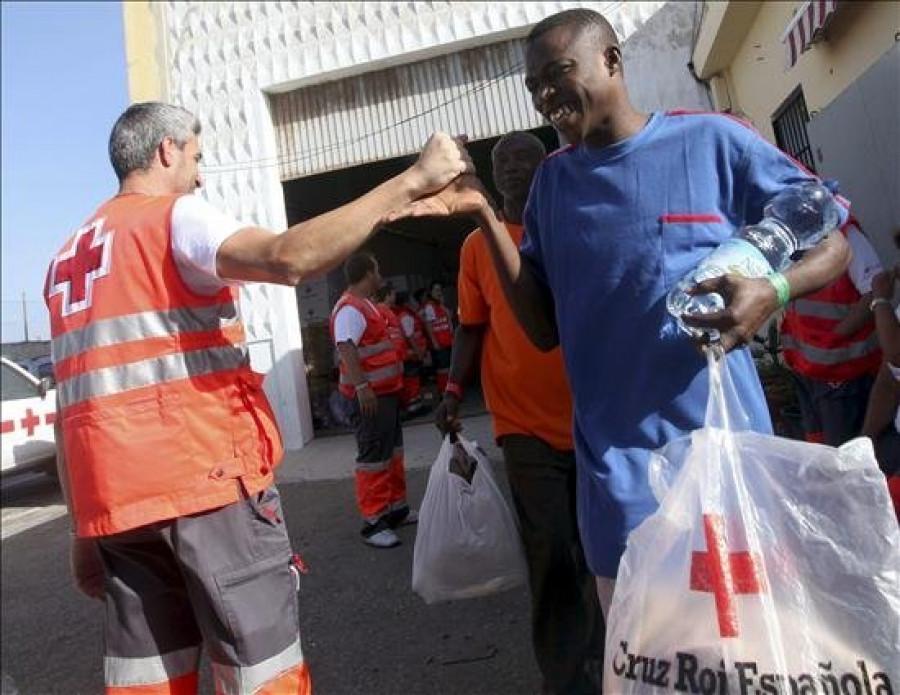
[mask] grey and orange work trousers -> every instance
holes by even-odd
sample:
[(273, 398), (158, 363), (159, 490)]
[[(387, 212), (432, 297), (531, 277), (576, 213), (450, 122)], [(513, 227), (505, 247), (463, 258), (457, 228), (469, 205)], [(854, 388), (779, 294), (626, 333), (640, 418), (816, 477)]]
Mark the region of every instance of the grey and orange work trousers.
[(300, 643), (297, 600), (298, 570), (287, 534), (277, 489), (273, 486), (262, 492), (219, 509), (141, 527), (127, 532), (97, 539), (106, 574), (105, 675), (106, 695), (196, 695), (201, 643), (208, 649), (217, 695), (310, 695), (311, 686)]

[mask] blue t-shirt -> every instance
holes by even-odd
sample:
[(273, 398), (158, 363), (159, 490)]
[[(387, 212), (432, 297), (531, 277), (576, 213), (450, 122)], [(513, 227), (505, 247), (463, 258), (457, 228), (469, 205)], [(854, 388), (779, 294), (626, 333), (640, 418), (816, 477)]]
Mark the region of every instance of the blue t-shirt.
[[(725, 115), (655, 113), (642, 130), (627, 140), (599, 149), (579, 145), (549, 156), (535, 175), (525, 217), (526, 234), (521, 247), (522, 258), (553, 295), (561, 343), (575, 404), (575, 439), (578, 468), (578, 517), (589, 566), (596, 575), (615, 577), (628, 533), (658, 507), (648, 484), (649, 452), (703, 425), (708, 392), (706, 361), (666, 311), (665, 295), (679, 280), (740, 226), (761, 219), (764, 205), (784, 186), (813, 178), (749, 127)], [(728, 355), (730, 371), (754, 430), (770, 434), (771, 424), (764, 395), (748, 349), (739, 349)]]

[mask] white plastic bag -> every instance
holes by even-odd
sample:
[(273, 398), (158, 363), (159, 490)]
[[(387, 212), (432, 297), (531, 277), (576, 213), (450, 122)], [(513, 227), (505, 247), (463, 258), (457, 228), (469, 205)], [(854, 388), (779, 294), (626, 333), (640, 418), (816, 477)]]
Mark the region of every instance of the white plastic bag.
[(879, 472), (869, 439), (857, 439), (838, 449), (749, 432), (724, 360), (710, 357), (710, 394), (705, 427), (657, 452), (651, 463), (650, 478), (661, 508), (630, 535), (620, 567), (608, 622), (604, 684), (605, 692), (617, 695), (672, 692), (758, 695), (782, 693), (794, 695), (883, 695), (900, 692), (900, 536), (883, 475)]
[[(515, 521), (495, 481), (487, 458), (474, 442), (470, 442), (461, 437), (455, 445), (446, 436), (437, 458), (431, 469), (424, 498), (420, 508), (413, 563), (412, 587), (427, 603), (484, 596), (520, 585), (526, 580), (524, 555)], [(450, 470), (454, 446), (461, 446), (475, 461), (471, 482)]]

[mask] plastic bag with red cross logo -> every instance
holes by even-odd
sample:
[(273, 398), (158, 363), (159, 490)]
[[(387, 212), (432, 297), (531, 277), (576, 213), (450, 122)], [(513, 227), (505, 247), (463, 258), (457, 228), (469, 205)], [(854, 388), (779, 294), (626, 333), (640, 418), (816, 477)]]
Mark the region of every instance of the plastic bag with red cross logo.
[(709, 354), (710, 392), (705, 427), (655, 453), (650, 468), (651, 484), (660, 503), (658, 511), (631, 533), (619, 570), (607, 628), (604, 692), (612, 694), (661, 693), (831, 695), (886, 695), (900, 692), (900, 532), (869, 439), (857, 439), (838, 449), (750, 432), (724, 360)]

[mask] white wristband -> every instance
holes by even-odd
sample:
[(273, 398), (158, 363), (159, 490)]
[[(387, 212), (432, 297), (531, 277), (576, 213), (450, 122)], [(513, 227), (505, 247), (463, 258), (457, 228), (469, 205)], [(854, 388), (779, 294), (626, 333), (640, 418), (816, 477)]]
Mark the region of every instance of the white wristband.
[(891, 305), (891, 301), (889, 299), (882, 297), (876, 297), (870, 302), (869, 307), (870, 311), (874, 311), (876, 307), (882, 304), (886, 304), (889, 306)]

